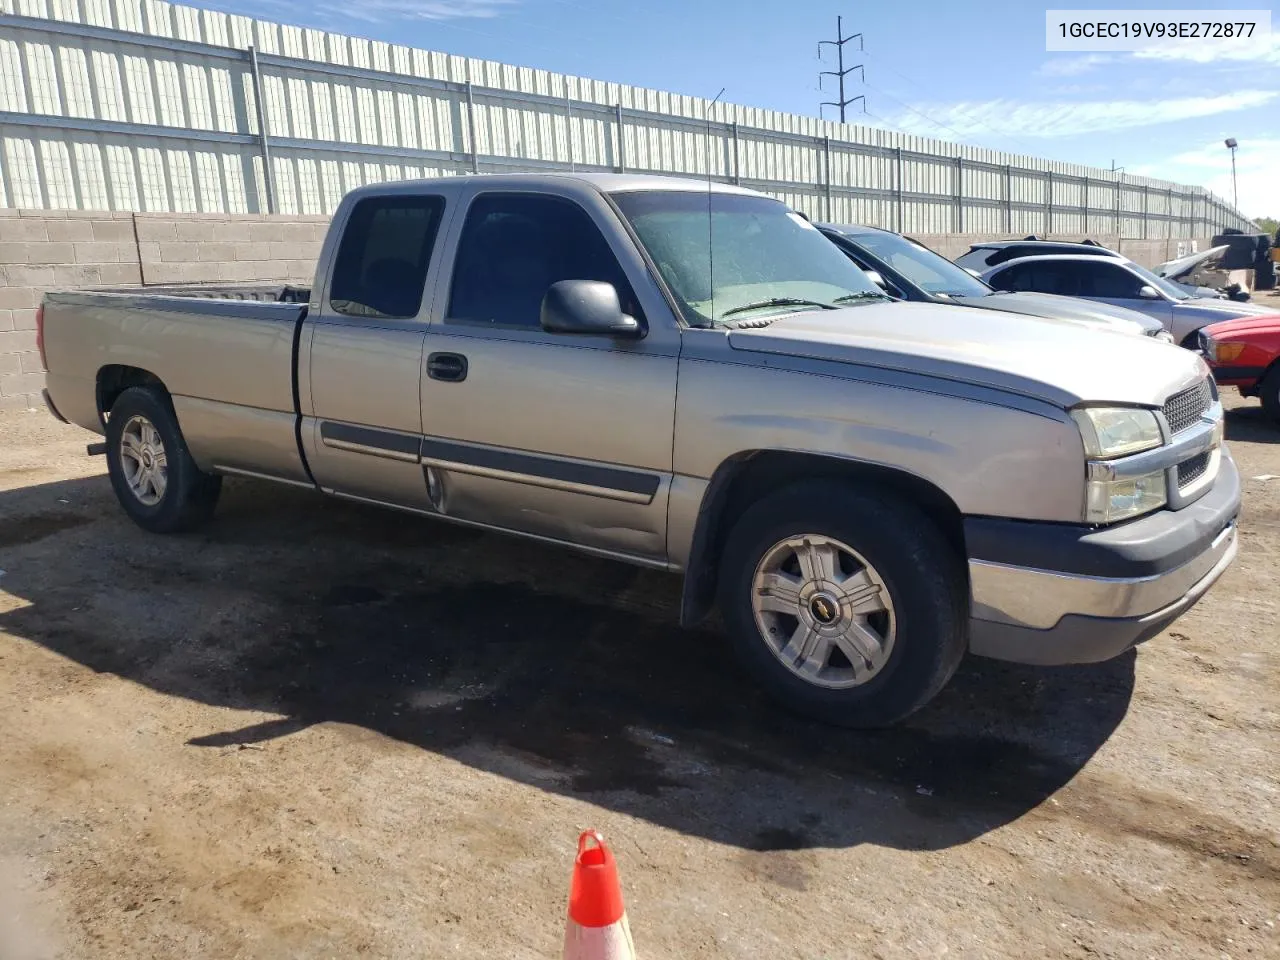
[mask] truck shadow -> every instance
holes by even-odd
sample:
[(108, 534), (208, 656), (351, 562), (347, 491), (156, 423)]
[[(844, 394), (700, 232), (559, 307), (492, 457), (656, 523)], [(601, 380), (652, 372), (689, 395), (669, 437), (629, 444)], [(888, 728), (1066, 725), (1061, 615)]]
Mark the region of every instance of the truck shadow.
[(678, 580), (548, 547), (247, 482), (230, 483), (214, 524), (203, 534), (177, 538), (150, 537), (123, 519), (103, 477), (0, 492), (0, 588), (28, 603), (0, 615), (0, 628), (90, 668), (203, 704), (276, 713), (280, 718), (239, 729), (208, 731), (189, 740), (193, 749), (265, 742), (323, 722), (353, 724), (550, 791), (572, 794), (678, 831), (755, 851), (872, 843), (908, 849), (938, 849), (971, 840), (1028, 812), (1072, 779), (1124, 718), (1134, 687), (1134, 655), (1096, 666), (1047, 670), (969, 659), (940, 698), (901, 728), (877, 732), (846, 731), (804, 721), (774, 707), (736, 667), (717, 630), (681, 631), (676, 624)]
[(1280, 443), (1280, 423), (1273, 421), (1255, 400), (1254, 405), (1234, 407), (1225, 411), (1225, 436), (1228, 441), (1235, 441), (1261, 443)]

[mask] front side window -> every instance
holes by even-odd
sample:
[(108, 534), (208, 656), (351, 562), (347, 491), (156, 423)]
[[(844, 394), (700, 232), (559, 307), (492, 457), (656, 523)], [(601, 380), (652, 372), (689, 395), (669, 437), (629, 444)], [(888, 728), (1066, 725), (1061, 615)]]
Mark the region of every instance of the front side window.
[(613, 194), (614, 201), (633, 228), (678, 303), (686, 322), (697, 327), (762, 317), (772, 313), (843, 306), (861, 301), (888, 299), (851, 260), (812, 225), (781, 202), (764, 197), (713, 192), (641, 191)]
[(345, 227), (335, 262), (329, 304), (336, 312), (352, 316), (375, 318), (414, 318), (420, 310), (427, 272), (445, 203), (442, 197), (389, 196), (364, 199), (357, 202)]
[(1089, 264), (1087, 280), (1081, 295), (1112, 299), (1138, 299), (1140, 289), (1144, 285), (1143, 280), (1116, 264), (1098, 262)]
[(1190, 294), (1167, 279), (1159, 276), (1147, 268), (1132, 261), (1128, 261), (1127, 266), (1130, 271), (1140, 277), (1143, 283), (1151, 285), (1170, 299), (1177, 300), (1184, 300), (1192, 298)]
[(542, 302), (551, 284), (564, 280), (591, 280), (609, 282), (617, 289), (623, 312), (641, 320), (640, 309), (622, 268), (601, 232), (584, 209), (569, 200), (543, 195), (521, 194), (482, 194), (470, 206), (458, 246), (447, 318), (449, 322), (528, 328), (539, 328)]

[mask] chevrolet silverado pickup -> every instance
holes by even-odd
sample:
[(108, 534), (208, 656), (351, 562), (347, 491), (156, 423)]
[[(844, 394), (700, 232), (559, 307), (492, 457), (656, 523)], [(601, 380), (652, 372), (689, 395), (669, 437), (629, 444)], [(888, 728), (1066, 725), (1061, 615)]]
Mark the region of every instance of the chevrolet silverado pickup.
[(52, 413), (104, 435), (110, 480), (126, 514), (157, 534), (188, 530), (211, 518), (224, 476), (256, 478), (524, 536), (683, 575), (682, 624), (693, 624), (718, 604), (731, 644), (749, 672), (785, 705), (832, 722), (862, 727), (895, 723), (944, 687), (966, 652), (1040, 665), (1110, 659), (1162, 630), (1204, 594), (1234, 559), (1240, 480), (1225, 444), (1218, 393), (1201, 356), (1152, 339), (1089, 329), (1072, 321), (890, 299), (803, 217), (777, 200), (733, 186), (643, 176), (546, 174), (449, 178), (357, 188), (337, 209), (310, 289), (170, 288), (48, 293), (38, 322)]

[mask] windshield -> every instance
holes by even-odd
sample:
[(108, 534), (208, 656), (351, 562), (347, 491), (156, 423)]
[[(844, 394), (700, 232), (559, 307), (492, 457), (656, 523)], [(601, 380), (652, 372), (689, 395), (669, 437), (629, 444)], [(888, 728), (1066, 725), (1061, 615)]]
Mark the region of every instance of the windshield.
[(785, 313), (887, 299), (853, 263), (807, 221), (778, 201), (763, 197), (709, 192), (644, 191), (613, 194), (613, 199), (632, 226), (665, 281), (679, 301), (687, 322), (696, 326), (739, 322)]
[(935, 295), (980, 297), (990, 295), (993, 290), (962, 268), (916, 242), (894, 233), (877, 232), (845, 236), (852, 244), (865, 249), (929, 294)]
[(1191, 298), (1187, 291), (1165, 278), (1159, 276), (1145, 267), (1133, 261), (1129, 261), (1128, 266), (1148, 283), (1164, 293), (1171, 298), (1177, 300), (1185, 300)]

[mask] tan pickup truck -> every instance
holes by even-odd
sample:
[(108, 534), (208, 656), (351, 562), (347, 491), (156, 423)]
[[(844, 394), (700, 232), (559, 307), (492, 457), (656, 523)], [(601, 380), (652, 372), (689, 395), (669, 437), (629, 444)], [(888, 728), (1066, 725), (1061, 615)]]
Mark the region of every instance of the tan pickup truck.
[(1239, 477), (1222, 440), (1222, 407), (1200, 357), (1150, 338), (1087, 329), (1071, 321), (890, 299), (802, 217), (777, 200), (734, 187), (622, 174), (456, 177), (363, 188), (346, 197), (334, 218), (311, 289), (197, 288), (50, 293), (39, 320), (52, 412), (105, 435), (111, 482), (125, 511), (144, 528), (163, 533), (190, 529), (212, 515), (224, 475), (254, 477), (529, 537), (684, 575), (683, 623), (694, 622), (718, 602), (740, 660), (777, 697), (794, 708), (845, 725), (879, 725), (903, 719), (942, 689), (966, 651), (1034, 664), (1108, 659), (1160, 631), (1202, 596), (1235, 556)]

